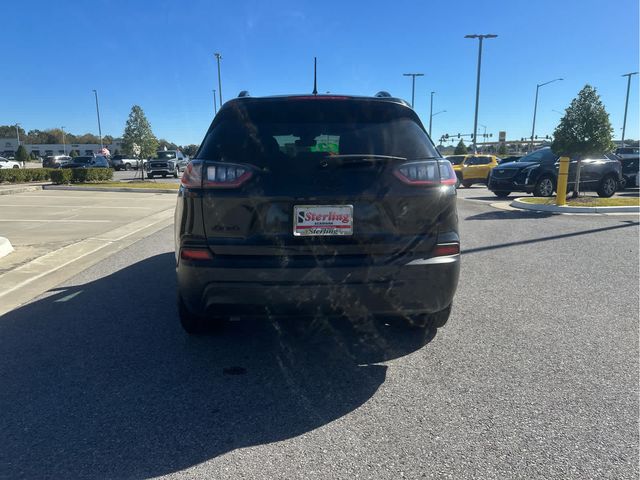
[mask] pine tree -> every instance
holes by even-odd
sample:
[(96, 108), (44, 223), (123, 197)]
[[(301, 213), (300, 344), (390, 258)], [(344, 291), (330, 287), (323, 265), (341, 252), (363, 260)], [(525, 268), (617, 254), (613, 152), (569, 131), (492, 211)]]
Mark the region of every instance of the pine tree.
[(22, 163), (27, 162), (29, 159), (29, 155), (26, 149), (23, 145), (20, 145), (17, 150), (15, 154), (15, 160)]
[(461, 139), (455, 149), (454, 154), (456, 155), (460, 155), (467, 154), (468, 152), (467, 148), (464, 143), (462, 139)]

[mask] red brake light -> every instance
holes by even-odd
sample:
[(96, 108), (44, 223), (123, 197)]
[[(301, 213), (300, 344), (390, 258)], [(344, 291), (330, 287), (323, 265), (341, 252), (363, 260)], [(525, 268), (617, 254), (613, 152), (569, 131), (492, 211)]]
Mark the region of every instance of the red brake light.
[(214, 257), (208, 249), (198, 248), (183, 248), (180, 253), (180, 257), (184, 260), (197, 261), (203, 261), (210, 260)]
[(218, 163), (216, 164), (207, 164), (206, 169), (206, 174), (203, 183), (203, 188), (235, 188), (240, 186), (252, 177), (253, 173), (247, 166), (235, 164)]
[(440, 244), (436, 245), (435, 250), (434, 248), (433, 256), (445, 256), (456, 255), (460, 253), (460, 243), (450, 243), (448, 244)]

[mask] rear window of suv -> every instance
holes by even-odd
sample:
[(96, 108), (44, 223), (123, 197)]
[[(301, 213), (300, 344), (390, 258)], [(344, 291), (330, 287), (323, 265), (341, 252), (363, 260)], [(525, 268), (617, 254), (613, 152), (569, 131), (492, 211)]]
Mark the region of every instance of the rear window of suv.
[(274, 161), (285, 162), (301, 162), (318, 156), (361, 154), (396, 156), (409, 159), (435, 157), (440, 156), (410, 109), (401, 105), (389, 102), (302, 100), (293, 98), (286, 101), (252, 102), (237, 102), (221, 112), (210, 129), (196, 158), (247, 163), (262, 166)]

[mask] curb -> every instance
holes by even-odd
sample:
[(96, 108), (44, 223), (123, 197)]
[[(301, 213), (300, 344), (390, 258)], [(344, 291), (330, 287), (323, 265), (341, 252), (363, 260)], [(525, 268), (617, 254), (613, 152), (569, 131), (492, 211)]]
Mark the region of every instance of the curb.
[(3, 237), (0, 237), (0, 258), (1, 258), (13, 252), (14, 250), (10, 242), (7, 238)]
[(48, 190), (82, 191), (105, 192), (149, 193), (168, 193), (177, 194), (179, 189), (148, 189), (128, 188), (108, 187), (110, 188), (92, 187), (78, 187), (70, 186), (50, 185), (42, 186), (43, 189)]
[(581, 207), (565, 206), (547, 205), (533, 204), (516, 199), (511, 202), (511, 206), (522, 209), (527, 210), (539, 211), (557, 213), (595, 213), (599, 214), (616, 213), (640, 213), (640, 206), (625, 206), (603, 207)]
[(34, 185), (24, 185), (12, 187), (5, 187), (7, 188), (0, 187), (0, 195), (8, 195), (28, 192), (42, 190), (45, 185), (43, 184), (38, 184)]

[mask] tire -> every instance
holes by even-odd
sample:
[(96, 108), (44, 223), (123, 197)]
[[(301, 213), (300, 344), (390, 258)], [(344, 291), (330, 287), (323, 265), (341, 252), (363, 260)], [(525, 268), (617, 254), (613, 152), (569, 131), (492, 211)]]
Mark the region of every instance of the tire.
[(493, 191), (494, 195), (499, 198), (506, 198), (512, 193), (509, 191)]
[(534, 188), (533, 192), (534, 196), (539, 197), (552, 197), (554, 190), (554, 185), (553, 178), (549, 176), (544, 176), (539, 179)]
[(178, 296), (178, 312), (181, 326), (189, 335), (198, 335), (204, 333), (206, 329), (206, 322), (205, 318), (189, 311), (182, 300), (180, 296)]
[(176, 168), (173, 174), (174, 179), (175, 178), (178, 178), (179, 176), (179, 172), (178, 168)]
[(148, 179), (152, 179), (154, 178), (154, 174), (150, 174), (150, 172), (147, 176)]
[(15, 165), (11, 168), (16, 169), (18, 169), (21, 168), (17, 165)]
[(167, 174), (166, 173), (162, 173), (162, 178), (166, 178), (167, 176)]
[(131, 169), (132, 168), (130, 163), (126, 163), (125, 166), (124, 165), (126, 171), (130, 171)]
[(470, 188), (472, 184), (472, 182), (470, 181), (464, 181), (463, 179), (462, 184), (465, 188)]
[(618, 187), (618, 183), (616, 179), (613, 175), (606, 175), (602, 180), (598, 188), (597, 193), (600, 197), (604, 198), (608, 198), (614, 195)]

